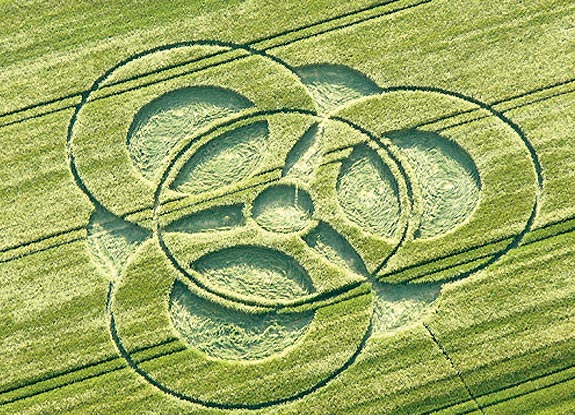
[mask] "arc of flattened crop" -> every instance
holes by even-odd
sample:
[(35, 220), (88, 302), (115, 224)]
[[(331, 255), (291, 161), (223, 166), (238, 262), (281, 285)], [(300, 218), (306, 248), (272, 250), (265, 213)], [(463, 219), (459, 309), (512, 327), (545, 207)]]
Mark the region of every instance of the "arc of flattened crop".
[[(284, 167), (282, 173), (282, 177), (292, 177), (309, 185), (322, 162), (323, 155), (320, 150), (321, 146), (320, 142), (323, 134), (322, 122), (316, 122), (311, 126), (295, 144), (287, 155)], [(328, 249), (332, 250), (339, 260), (340, 264), (361, 275), (366, 275), (365, 269), (365, 265), (361, 257), (346, 239), (342, 236), (329, 224), (321, 220), (319, 220), (317, 225), (306, 234), (303, 238), (308, 246), (329, 260), (327, 253), (318, 247), (327, 240)], [(346, 253), (344, 253), (337, 249), (338, 245), (345, 246)]]
[(399, 178), (407, 193), (407, 203), (403, 203), (400, 196), (398, 200), (399, 217), (405, 216), (401, 229), (395, 229), (399, 235), (398, 242), (387, 256), (381, 260), (381, 264), (385, 264), (398, 250), (408, 237), (411, 224), (410, 216), (414, 206), (413, 193), (411, 182), (400, 161), (390, 147), (371, 132), (343, 117), (337, 116), (339, 110), (360, 99), (382, 93), (382, 88), (370, 78), (358, 71), (345, 65), (323, 63), (317, 64), (304, 65), (293, 69), (307, 89), (309, 94), (314, 98), (318, 112), (328, 119), (342, 122), (360, 133), (364, 134), (386, 152), (392, 163), (396, 166), (400, 176)]
[[(112, 309), (109, 307), (112, 337), (118, 349), (122, 355), (128, 362), (131, 368), (150, 383), (165, 393), (186, 401), (196, 403), (203, 406), (224, 409), (256, 409), (268, 407), (302, 398), (326, 385), (350, 367), (361, 353), (370, 335), (371, 330), (368, 328), (363, 334), (361, 339), (351, 352), (349, 359), (323, 379), (306, 389), (298, 392), (291, 396), (264, 402), (249, 404), (233, 403), (235, 404), (228, 404), (202, 400), (175, 390), (157, 380), (153, 375), (142, 368), (132, 359), (128, 351), (123, 345), (120, 337), (116, 328), (116, 323)], [(167, 181), (170, 176), (170, 171), (171, 167), (166, 167), (163, 183)], [(158, 186), (156, 193), (158, 199), (161, 193), (163, 182)], [(342, 294), (344, 292), (339, 291), (333, 296)], [(344, 293), (350, 289), (350, 287), (345, 287)], [(158, 233), (161, 230), (158, 224)], [(300, 113), (302, 111), (291, 111)], [(158, 202), (155, 207), (159, 207)], [(114, 289), (111, 285), (110, 290)], [(176, 156), (173, 166), (175, 165)], [(309, 113), (305, 115), (313, 115)]]
[[(524, 131), (514, 122), (491, 106), (468, 95), (436, 87), (418, 86), (400, 86), (380, 87), (364, 75), (350, 68), (341, 65), (319, 64), (317, 65), (306, 65), (293, 69), (314, 97), (321, 94), (321, 90), (314, 83), (329, 83), (329, 79), (346, 85), (352, 92), (348, 97), (343, 96), (340, 103), (336, 106), (328, 102), (318, 104), (318, 109), (327, 111), (329, 119), (337, 119), (344, 122), (349, 121), (334, 115), (336, 109), (349, 105), (352, 102), (365, 96), (400, 91), (410, 92), (414, 91), (438, 93), (454, 97), (471, 103), (489, 112), (512, 129), (520, 138), (528, 151), (536, 173), (538, 187), (531, 213), (524, 228), (506, 247), (483, 264), (462, 274), (458, 275), (455, 279), (465, 278), (481, 268), (486, 267), (497, 261), (511, 249), (519, 245), (524, 236), (530, 231), (539, 209), (541, 190), (543, 186), (542, 168), (538, 156), (534, 147), (527, 137)], [(407, 234), (407, 228), (400, 242), (391, 254), (384, 258), (373, 274), (374, 275), (380, 272), (405, 241)], [(409, 178), (399, 163), (401, 174), (409, 187), (410, 202), (413, 207), (413, 195)], [(380, 141), (378, 137), (370, 136), (376, 141)], [(361, 129), (358, 125), (354, 125), (357, 129)]]
[[(531, 230), (536, 217), (539, 211), (541, 195), (544, 180), (541, 164), (535, 148), (521, 127), (492, 106), (473, 97), (462, 93), (452, 91), (437, 87), (404, 85), (405, 86), (393, 86), (382, 88), (381, 93), (396, 92), (427, 92), (447, 95), (473, 104), (490, 113), (509, 127), (518, 135), (528, 152), (536, 174), (537, 187), (530, 215), (524, 227), (507, 245), (507, 246), (494, 255), (485, 262), (444, 282), (449, 282), (466, 278), (480, 270), (486, 268), (499, 260), (511, 250), (519, 245), (527, 233)], [(388, 258), (374, 271), (373, 276), (377, 275), (387, 264)]]
[[(389, 146), (373, 133), (350, 120), (344, 117), (332, 115), (329, 118), (346, 124), (358, 131), (366, 135), (372, 141), (385, 151), (390, 159), (395, 165), (399, 173), (407, 194), (407, 207), (399, 198), (399, 207), (401, 214), (409, 214), (413, 209), (414, 201), (413, 189), (410, 178), (395, 153), (390, 150)], [(392, 249), (381, 261), (380, 265), (372, 272), (371, 276), (374, 277), (388, 262), (397, 252), (407, 239), (410, 227), (410, 220), (405, 220), (400, 232), (398, 241)]]
[[(531, 214), (525, 227), (506, 248), (506, 249), (488, 261), (488, 264), (493, 263), (511, 249), (518, 245), (526, 234), (531, 228), (539, 209), (540, 194), (543, 183), (542, 169), (535, 149), (519, 126), (487, 104), (465, 95), (433, 87), (395, 86), (381, 89), (381, 93), (396, 91), (412, 91), (435, 92), (452, 96), (472, 103), (486, 110), (508, 125), (519, 135), (529, 152), (536, 171), (538, 188)], [(67, 141), (68, 160), (74, 179), (79, 187), (88, 197), (95, 206), (101, 206), (100, 202), (96, 199), (82, 180), (75, 163), (72, 144), (74, 126), (78, 120), (78, 115), (82, 107), (88, 100), (90, 96), (113, 71), (131, 61), (155, 52), (179, 46), (207, 45), (228, 47), (243, 50), (270, 58), (293, 72), (293, 68), (276, 58), (247, 46), (230, 44), (224, 42), (201, 41), (197, 42), (186, 42), (158, 47), (133, 56), (121, 62), (109, 70), (96, 80), (90, 90), (83, 94), (81, 102), (77, 105), (68, 128)], [(325, 385), (332, 379), (350, 366), (361, 352), (369, 335), (370, 330), (367, 331), (362, 343), (347, 364), (345, 365), (331, 377), (319, 383), (309, 390), (304, 391), (292, 397), (276, 401), (252, 405), (222, 405), (217, 403), (196, 401), (169, 389), (161, 385), (135, 365), (121, 343), (115, 328), (114, 317), (111, 308), (111, 298), (114, 284), (110, 284), (110, 290), (108, 298), (108, 309), (110, 313), (112, 336), (120, 352), (126, 359), (132, 368), (154, 385), (165, 392), (181, 399), (197, 403), (201, 405), (223, 409), (243, 408), (248, 409), (258, 409), (297, 399), (304, 396)], [(173, 163), (169, 164), (154, 195), (154, 214), (157, 218), (161, 188)], [(381, 140), (347, 120), (336, 117), (330, 118), (341, 121), (367, 134), (376, 142)], [(316, 115), (314, 111), (296, 110), (278, 110), (263, 112), (259, 115), (270, 115), (277, 112), (296, 112)], [(409, 188), (409, 181), (404, 171), (400, 170)], [(404, 239), (407, 231), (407, 227), (401, 239)], [(398, 245), (388, 258), (397, 251)], [(465, 273), (468, 275), (476, 270)]]
[(105, 202), (98, 200), (96, 196), (89, 190), (89, 184), (85, 183), (79, 171), (74, 154), (73, 141), (74, 131), (82, 107), (86, 105), (92, 94), (100, 88), (105, 80), (112, 75), (112, 73), (135, 60), (148, 56), (155, 53), (181, 47), (206, 46), (217, 46), (234, 50), (242, 50), (247, 52), (251, 55), (257, 55), (268, 59), (286, 68), (294, 74), (294, 78), (299, 79), (295, 74), (293, 69), (288, 63), (277, 57), (252, 47), (248, 45), (214, 40), (196, 40), (192, 41), (179, 42), (163, 45), (142, 51), (122, 60), (107, 70), (95, 80), (91, 86), (81, 94), (81, 100), (76, 106), (73, 114), (68, 125), (66, 137), (66, 147), (68, 166), (76, 184), (95, 207), (100, 207), (106, 210)]
[(391, 170), (381, 159), (377, 152), (366, 144), (355, 145), (352, 153), (345, 158), (341, 164), (336, 186), (339, 205), (347, 219), (372, 234), (390, 239), (395, 235), (401, 218), (400, 205), (400, 195), (399, 186)]
[[(199, 194), (237, 183), (251, 176), (257, 168), (267, 149), (269, 134), (268, 124), (266, 120), (258, 120), (226, 132), (217, 136), (197, 149), (193, 155), (188, 159), (180, 169), (169, 187), (179, 192), (194, 194)], [(226, 158), (230, 153), (236, 155), (236, 160), (230, 163)], [(216, 165), (221, 163), (225, 166), (225, 170), (215, 170)]]
[(128, 350), (124, 345), (118, 332), (112, 302), (115, 285), (110, 281), (109, 285), (106, 303), (106, 309), (108, 314), (109, 320), (110, 333), (113, 341), (120, 354), (126, 361), (131, 369), (160, 391), (178, 399), (208, 408), (223, 409), (227, 410), (240, 409), (256, 410), (270, 407), (299, 400), (310, 394), (319, 390), (324, 387), (354, 364), (357, 359), (365, 347), (371, 333), (371, 327), (374, 321), (370, 321), (369, 326), (355, 351), (343, 365), (328, 376), (310, 387), (291, 396), (263, 402), (251, 404), (227, 404), (195, 398), (172, 389), (157, 380), (145, 370), (139, 366), (137, 362), (133, 359)]
[(135, 116), (128, 131), (126, 142), (126, 146), (134, 165), (145, 178), (151, 181), (165, 159), (177, 144), (181, 142), (190, 135), (190, 131), (198, 131), (220, 118), (255, 107), (253, 103), (242, 95), (230, 89), (221, 87), (200, 85), (181, 88), (163, 94), (144, 105)]
[[(311, 125), (298, 141), (294, 144), (287, 156), (281, 177), (293, 179), (304, 184), (309, 185), (317, 173), (317, 169), (321, 166), (323, 155), (321, 149), (321, 141), (323, 134), (323, 128), (325, 121), (318, 121)], [(307, 245), (329, 260), (328, 252), (320, 248), (325, 241), (331, 252), (337, 256), (338, 262), (345, 267), (360, 275), (367, 276), (363, 260), (352, 245), (327, 222), (320, 219), (315, 227), (308, 232), (303, 238)], [(341, 252), (335, 247), (344, 247), (348, 252)]]
[(307, 184), (309, 184), (321, 162), (322, 156), (320, 149), (321, 145), (320, 142), (323, 132), (321, 122), (314, 122), (294, 145), (287, 155), (282, 172), (282, 177), (293, 177)]
[(314, 99), (318, 113), (329, 116), (334, 113), (339, 109), (347, 105), (351, 102), (366, 96), (377, 94), (381, 92), (381, 88), (372, 80), (364, 74), (350, 67), (343, 65), (326, 63), (299, 66), (299, 67), (291, 69), (297, 74), (309, 93)]
[[(175, 268), (199, 288), (209, 293), (225, 300), (249, 306), (263, 306), (259, 302), (241, 298), (222, 292), (206, 285), (201, 281), (186, 271), (170, 253), (162, 238), (162, 229), (159, 225), (159, 200), (162, 189), (169, 176), (172, 169), (179, 158), (188, 151), (193, 143), (189, 143), (174, 156), (168, 166), (166, 166), (159, 185), (156, 190), (155, 201), (156, 232), (159, 237), (160, 246)], [(291, 164), (286, 161), (287, 167), (284, 171), (284, 177), (289, 176), (294, 167), (301, 161), (305, 161), (305, 154), (315, 143), (316, 136), (320, 129), (319, 125), (313, 124), (288, 153), (288, 159), (292, 158)], [(408, 193), (409, 209), (411, 208), (412, 190), (408, 176), (395, 156), (382, 141), (371, 132), (344, 118), (331, 115), (330, 119), (342, 123), (369, 137), (374, 142), (387, 152), (392, 162), (397, 166)], [(219, 129), (229, 126), (235, 123), (253, 118), (281, 113), (291, 113), (315, 116), (314, 112), (306, 110), (292, 109), (285, 109), (281, 110), (272, 110), (260, 111), (233, 119), (214, 127), (200, 136), (200, 139), (215, 132)], [(409, 223), (405, 220), (401, 233), (400, 239), (383, 261), (386, 261), (394, 255), (406, 239)], [(343, 289), (334, 289), (320, 295), (322, 299), (335, 297), (348, 290), (356, 287), (358, 285), (351, 285)], [(301, 302), (293, 301), (289, 306), (301, 305)], [(317, 158), (313, 160), (316, 165), (320, 165), (321, 159)], [(288, 306), (277, 305), (272, 308), (280, 308)], [(315, 301), (313, 297), (307, 301)]]
[[(116, 324), (112, 306), (112, 300), (114, 288), (114, 283), (110, 282), (107, 305), (110, 317), (110, 327), (112, 338), (120, 353), (126, 360), (132, 369), (142, 376), (149, 382), (164, 392), (183, 400), (200, 404), (204, 406), (225, 409), (243, 408), (252, 409), (262, 408), (298, 399), (322, 387), (348, 368), (355, 360), (363, 348), (368, 337), (369, 329), (365, 334), (357, 349), (346, 363), (340, 368), (308, 389), (299, 392), (293, 396), (280, 399), (273, 401), (260, 403), (252, 405), (228, 405), (215, 402), (205, 402), (183, 395), (164, 386), (143, 370), (135, 363), (122, 343), (116, 328)], [(77, 184), (95, 206), (105, 209), (101, 202), (96, 198), (82, 178), (75, 161), (73, 147), (73, 137), (74, 127), (78, 120), (79, 113), (83, 105), (88, 101), (90, 94), (96, 90), (101, 82), (112, 72), (122, 65), (147, 54), (173, 47), (178, 45), (167, 45), (139, 54), (120, 63), (109, 70), (99, 78), (88, 92), (82, 95), (82, 100), (76, 108), (68, 128), (66, 147), (68, 152), (68, 160), (71, 172)], [(180, 45), (215, 44), (222, 45), (222, 42), (187, 42)], [(298, 111), (310, 115), (315, 115), (315, 112)]]
[(479, 192), (481, 188), (481, 178), (474, 161), (468, 153), (455, 142), (443, 136), (431, 131), (422, 131), (415, 129), (386, 132), (386, 137), (406, 155), (406, 164), (410, 165), (413, 173), (419, 183), (418, 189), (421, 195), (422, 202), (426, 208), (418, 215), (419, 223), (414, 235), (415, 240), (442, 236), (456, 228), (472, 215), (479, 203)]

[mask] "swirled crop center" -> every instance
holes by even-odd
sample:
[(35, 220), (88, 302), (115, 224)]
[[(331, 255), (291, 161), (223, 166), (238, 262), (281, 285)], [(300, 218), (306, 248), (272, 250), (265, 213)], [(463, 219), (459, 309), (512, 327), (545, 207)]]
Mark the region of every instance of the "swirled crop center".
[(441, 135), (434, 132), (415, 130), (404, 130), (385, 134), (406, 155), (407, 162), (414, 174), (413, 180), (421, 197), (423, 204), (420, 222), (415, 234), (416, 238), (427, 238), (444, 234), (454, 229), (469, 218), (479, 203), (481, 184), (478, 170), (472, 158), (456, 143)]
[(252, 106), (251, 102), (244, 97), (230, 90), (213, 87), (190, 87), (176, 90), (161, 96), (144, 106), (135, 117), (128, 134), (127, 143), (128, 150), (134, 163), (146, 178), (152, 179), (172, 149), (188, 135), (193, 131), (197, 131), (214, 121)]
[(279, 185), (268, 188), (258, 195), (254, 202), (252, 214), (256, 222), (265, 229), (275, 232), (286, 233), (301, 231), (309, 224), (314, 210), (312, 201), (308, 193), (300, 189), (293, 185)]

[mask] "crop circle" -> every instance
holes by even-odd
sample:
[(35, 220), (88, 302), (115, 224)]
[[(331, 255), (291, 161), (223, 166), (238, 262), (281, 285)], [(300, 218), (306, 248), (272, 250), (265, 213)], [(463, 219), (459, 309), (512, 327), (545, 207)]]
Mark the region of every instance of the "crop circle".
[[(208, 41), (165, 46), (130, 58), (106, 72), (83, 98), (69, 126), (68, 145), (71, 168), (79, 187), (87, 194), (97, 210), (89, 229), (105, 229), (91, 238), (95, 256), (112, 256), (109, 294), (110, 331), (119, 351), (139, 375), (167, 394), (208, 407), (258, 409), (304, 397), (330, 382), (354, 363), (371, 337), (419, 322), (441, 290), (409, 292), (401, 284), (407, 282), (438, 284), (464, 278), (496, 261), (519, 243), (532, 224), (537, 210), (541, 171), (535, 151), (519, 127), (489, 106), (468, 96), (436, 88), (405, 86), (381, 88), (367, 77), (349, 68), (325, 64), (294, 69), (270, 55), (242, 46)], [(142, 57), (188, 48), (196, 54), (235, 52), (239, 57), (211, 68), (153, 82), (126, 91), (116, 90), (122, 75), (143, 76)], [(135, 357), (139, 351), (171, 340), (181, 348), (151, 361)], [(514, 180), (494, 155), (499, 147), (505, 149), (503, 156), (527, 174)], [(444, 125), (450, 114), (476, 111), (486, 120)], [(385, 320), (391, 305), (407, 299), (416, 311)], [(425, 268), (456, 251), (465, 258), (438, 270)], [(245, 82), (256, 73), (268, 75), (265, 92)], [(513, 211), (495, 216), (493, 205), (513, 206)], [(119, 227), (96, 223), (102, 217), (121, 223)], [(111, 149), (109, 158), (102, 159), (98, 149), (105, 145)], [(300, 370), (305, 364), (321, 368), (315, 371)], [(386, 290), (386, 284), (398, 284), (399, 290)], [(96, 162), (107, 168), (94, 169)]]

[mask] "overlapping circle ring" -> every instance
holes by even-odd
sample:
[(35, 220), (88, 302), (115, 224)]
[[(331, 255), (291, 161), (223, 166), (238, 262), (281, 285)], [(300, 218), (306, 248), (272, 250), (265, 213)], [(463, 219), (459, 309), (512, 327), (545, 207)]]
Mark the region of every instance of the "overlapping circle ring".
[(537, 156), (519, 127), (491, 107), (463, 94), (430, 87), (381, 85), (359, 71), (343, 65), (319, 64), (291, 67), (279, 59), (246, 47), (209, 41), (185, 43), (158, 48), (123, 61), (99, 78), (79, 105), (69, 128), (68, 145), (71, 169), (79, 186), (96, 207), (88, 226), (88, 244), (94, 261), (109, 279), (108, 307), (112, 339), (132, 369), (163, 392), (204, 406), (220, 408), (260, 408), (300, 398), (323, 387), (345, 372), (378, 337), (422, 323), (444, 284), (481, 271), (519, 244), (535, 218), (541, 177)]

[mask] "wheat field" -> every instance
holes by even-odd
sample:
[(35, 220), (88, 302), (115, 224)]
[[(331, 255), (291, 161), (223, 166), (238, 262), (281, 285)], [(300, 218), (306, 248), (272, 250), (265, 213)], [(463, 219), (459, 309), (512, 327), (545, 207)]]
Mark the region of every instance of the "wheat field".
[(261, 414), (556, 415), (575, 414), (575, 3), (566, 0), (498, 1), (425, 0), (266, 2), (262, 0), (54, 2), (33, 0), (25, 2), (0, 2), (0, 368), (0, 414)]

